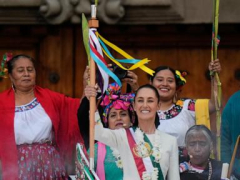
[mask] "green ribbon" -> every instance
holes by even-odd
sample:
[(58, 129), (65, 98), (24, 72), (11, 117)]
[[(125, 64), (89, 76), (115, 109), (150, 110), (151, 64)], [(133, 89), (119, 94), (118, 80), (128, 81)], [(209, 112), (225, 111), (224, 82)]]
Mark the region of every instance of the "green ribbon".
[[(94, 180), (94, 178), (91, 173), (88, 166), (87, 167), (86, 162), (85, 164), (83, 159), (82, 159), (80, 151), (82, 150), (78, 149), (82, 147), (77, 147), (77, 160), (80, 165), (81, 166), (82, 166), (84, 171), (85, 177), (86, 180), (89, 180), (89, 179), (90, 177), (90, 179), (91, 180)], [(89, 177), (88, 179), (87, 177), (88, 177)]]
[[(151, 153), (150, 158), (152, 162), (153, 166), (153, 167), (158, 168), (159, 172), (158, 170), (158, 180), (164, 180), (163, 174), (161, 168), (160, 163), (155, 162), (155, 158)], [(153, 145), (152, 144), (144, 132), (143, 133), (144, 137), (144, 141), (148, 143), (150, 145), (151, 149), (153, 149)], [(137, 127), (133, 127), (134, 133), (136, 129), (136, 128)]]

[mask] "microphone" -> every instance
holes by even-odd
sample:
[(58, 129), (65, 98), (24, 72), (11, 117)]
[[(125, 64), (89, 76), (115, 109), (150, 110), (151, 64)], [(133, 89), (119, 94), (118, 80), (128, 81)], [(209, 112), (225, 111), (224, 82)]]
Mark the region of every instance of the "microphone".
[(132, 123), (131, 122), (127, 124), (125, 122), (123, 125), (124, 128), (127, 128), (132, 126)]

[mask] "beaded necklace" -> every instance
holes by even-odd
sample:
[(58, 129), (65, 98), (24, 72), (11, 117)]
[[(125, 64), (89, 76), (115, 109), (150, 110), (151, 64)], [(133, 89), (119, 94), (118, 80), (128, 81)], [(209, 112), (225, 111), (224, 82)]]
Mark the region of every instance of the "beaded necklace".
[[(208, 160), (209, 168), (208, 180), (211, 180), (212, 174), (212, 164), (210, 160)], [(189, 170), (192, 170), (192, 166), (190, 162), (189, 163), (190, 167)]]

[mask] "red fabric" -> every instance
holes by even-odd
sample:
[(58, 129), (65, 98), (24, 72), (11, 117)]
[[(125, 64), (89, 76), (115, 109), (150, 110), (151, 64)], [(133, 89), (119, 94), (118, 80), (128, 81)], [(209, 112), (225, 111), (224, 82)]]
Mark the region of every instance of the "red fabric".
[(135, 140), (133, 138), (131, 133), (129, 129), (126, 129), (127, 136), (129, 145), (133, 156), (134, 158), (135, 163), (138, 170), (139, 175), (142, 180), (142, 175), (145, 170), (146, 172), (146, 170), (145, 166), (141, 157), (136, 156), (134, 152), (133, 151), (134, 147), (136, 144)]
[[(77, 115), (77, 111), (80, 104), (80, 99), (76, 99), (67, 97), (62, 94), (54, 92), (48, 89), (44, 89), (36, 85), (35, 90), (35, 95), (38, 100), (52, 121), (54, 134), (55, 134), (55, 140), (60, 153), (66, 165), (70, 163), (74, 163), (75, 149), (76, 143), (79, 142), (83, 144), (83, 140), (80, 134), (80, 131), (78, 127)], [(0, 157), (2, 165), (2, 174), (3, 180), (14, 180), (18, 179), (17, 148), (15, 141), (14, 128), (14, 124), (15, 102), (14, 93), (13, 89), (9, 89), (0, 94)]]

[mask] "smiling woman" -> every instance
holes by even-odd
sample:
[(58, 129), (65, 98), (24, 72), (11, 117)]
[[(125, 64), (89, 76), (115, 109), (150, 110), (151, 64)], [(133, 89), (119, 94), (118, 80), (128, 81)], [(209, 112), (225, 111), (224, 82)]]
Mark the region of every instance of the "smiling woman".
[(177, 143), (175, 138), (156, 129), (155, 123), (157, 114), (156, 113), (159, 107), (160, 98), (157, 90), (151, 85), (144, 85), (137, 90), (134, 101), (134, 109), (136, 113), (136, 123), (130, 129), (122, 129), (124, 128), (113, 130), (104, 128), (101, 122), (98, 111), (95, 115), (96, 124), (95, 127), (95, 139), (105, 144), (118, 150), (122, 162), (123, 172), (123, 179), (146, 180), (146, 179), (157, 180), (179, 180), (178, 159)]
[[(161, 97), (160, 102), (160, 107), (157, 112), (160, 120), (160, 124), (157, 128), (160, 130), (176, 137), (177, 139), (178, 145), (180, 148), (180, 161), (185, 158), (183, 154), (185, 143), (185, 135), (188, 129), (192, 126), (200, 122), (210, 127), (209, 115), (215, 111), (215, 105), (214, 96), (212, 96), (210, 100), (206, 99), (191, 99), (187, 98), (183, 99), (179, 99), (178, 95), (181, 88), (185, 85), (186, 81), (184, 77), (185, 73), (182, 73), (167, 66), (160, 66), (155, 69), (155, 73), (150, 79), (151, 84), (156, 87)], [(209, 70), (213, 72), (221, 72), (221, 66), (218, 59), (209, 63)], [(213, 90), (217, 88), (217, 83), (213, 82), (214, 86), (211, 90), (213, 95)]]

